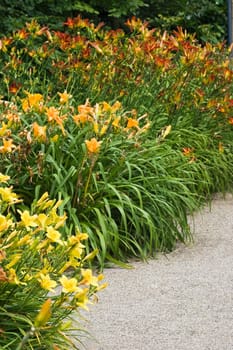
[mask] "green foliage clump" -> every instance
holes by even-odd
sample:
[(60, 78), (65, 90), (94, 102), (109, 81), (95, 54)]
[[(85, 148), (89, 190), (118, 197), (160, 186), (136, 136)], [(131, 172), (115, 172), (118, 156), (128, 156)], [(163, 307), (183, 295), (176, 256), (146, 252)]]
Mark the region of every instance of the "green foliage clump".
[(128, 31), (105, 29), (102, 24), (95, 26), (90, 20), (77, 17), (67, 19), (63, 31), (52, 31), (34, 21), (1, 40), (1, 105), (0, 151), (1, 161), (0, 170), (10, 175), (15, 186), (15, 191), (23, 197), (27, 205), (48, 190), (51, 197), (65, 200), (62, 209), (69, 212), (69, 224), (61, 233), (68, 238), (76, 228), (89, 234), (88, 250), (99, 248), (98, 263), (102, 268), (107, 261), (122, 262), (132, 255), (144, 258), (154, 255), (159, 250), (170, 251), (179, 239), (184, 242), (192, 238), (186, 218), (216, 191), (226, 192), (232, 185), (232, 124), (233, 100), (232, 81), (233, 73), (227, 50), (223, 44), (200, 44), (194, 36), (179, 28), (170, 34), (154, 29), (135, 17), (126, 21)]

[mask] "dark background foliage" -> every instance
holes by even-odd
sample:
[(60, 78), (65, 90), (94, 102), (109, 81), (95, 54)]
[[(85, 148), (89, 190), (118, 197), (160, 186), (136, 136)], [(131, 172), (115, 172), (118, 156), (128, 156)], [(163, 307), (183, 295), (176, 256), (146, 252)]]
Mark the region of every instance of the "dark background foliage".
[(197, 1), (187, 0), (130, 0), (126, 1), (122, 0), (47, 0), (0, 0), (0, 10), (1, 16), (0, 33), (4, 34), (24, 26), (25, 22), (35, 18), (41, 23), (48, 25), (52, 28), (56, 29), (60, 29), (67, 17), (74, 17), (81, 13), (83, 17), (88, 17), (97, 23), (103, 21), (107, 26), (115, 28), (123, 26), (126, 19), (134, 15), (142, 19), (148, 20), (153, 27), (158, 27), (164, 30), (171, 30), (179, 26), (181, 26), (191, 32), (196, 32), (197, 38), (202, 41), (208, 41), (215, 42), (227, 39), (227, 5), (225, 0), (201, 0)]

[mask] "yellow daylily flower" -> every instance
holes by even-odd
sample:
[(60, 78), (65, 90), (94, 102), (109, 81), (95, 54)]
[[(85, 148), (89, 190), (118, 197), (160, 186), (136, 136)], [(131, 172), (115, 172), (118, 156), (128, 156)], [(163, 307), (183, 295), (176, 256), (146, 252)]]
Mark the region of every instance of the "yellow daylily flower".
[(8, 136), (12, 133), (11, 132), (8, 128), (8, 124), (6, 124), (3, 122), (2, 121), (2, 126), (0, 128), (0, 137), (7, 136)]
[(107, 131), (109, 126), (108, 125), (104, 125), (101, 129), (100, 131), (100, 135), (103, 136)]
[(78, 231), (75, 236), (70, 236), (68, 239), (69, 244), (71, 245), (75, 245), (75, 244), (80, 242), (80, 241), (88, 239), (88, 234), (86, 233), (81, 233)]
[(104, 289), (108, 286), (108, 283), (106, 282), (96, 288), (96, 291), (100, 291)]
[(63, 104), (67, 103), (70, 98), (72, 98), (72, 95), (67, 93), (67, 91), (65, 91), (62, 93), (58, 92), (58, 94), (60, 97), (60, 103)]
[(49, 240), (55, 243), (57, 243), (63, 245), (64, 243), (63, 241), (62, 243), (61, 236), (60, 232), (53, 228), (54, 227), (49, 226), (48, 228), (47, 226), (46, 232), (47, 230), (47, 234), (46, 235)]
[(80, 262), (76, 259), (74, 257), (70, 257), (70, 258), (59, 271), (59, 274), (61, 274), (69, 268), (71, 267), (76, 268), (79, 266), (80, 266)]
[(98, 278), (95, 276), (93, 276), (92, 271), (91, 269), (81, 269), (81, 273), (83, 278), (79, 283), (81, 286), (81, 284), (88, 285), (98, 286)]
[(0, 216), (0, 232), (4, 231), (4, 230), (8, 229), (8, 228), (11, 223), (12, 222), (8, 220), (5, 216), (1, 215)]
[(46, 214), (42, 213), (40, 213), (37, 217), (36, 221), (39, 227), (39, 228), (44, 229), (45, 229), (48, 223), (48, 216)]
[(64, 274), (59, 280), (63, 288), (62, 291), (65, 293), (73, 293), (78, 291), (79, 289), (77, 285), (77, 280), (74, 278), (67, 278)]
[(83, 252), (83, 248), (85, 248), (85, 246), (83, 244), (79, 243), (78, 243), (69, 251), (68, 255), (69, 253), (69, 257), (71, 257), (79, 259), (81, 258)]
[(8, 203), (9, 204), (15, 203), (21, 201), (18, 199), (18, 195), (12, 192), (12, 187), (7, 187), (9, 188), (0, 188), (0, 194), (2, 198), (2, 200)]
[(116, 117), (112, 123), (113, 126), (115, 127), (119, 127), (119, 123), (121, 119), (121, 117)]
[(75, 295), (75, 299), (77, 299), (76, 305), (83, 308), (84, 309), (88, 311), (89, 311), (88, 307), (87, 306), (88, 303), (91, 304), (91, 302), (88, 298), (88, 293), (89, 289), (88, 288), (82, 289), (80, 287), (78, 291)]
[(42, 288), (49, 291), (53, 292), (55, 287), (57, 286), (57, 285), (56, 281), (52, 280), (49, 275), (50, 274), (46, 274), (40, 273), (39, 276), (38, 280)]
[(37, 221), (37, 215), (30, 215), (29, 211), (27, 210), (26, 210), (23, 212), (22, 213), (19, 209), (18, 212), (20, 213), (22, 224), (27, 228), (31, 227), (35, 227), (38, 226)]
[(63, 226), (67, 218), (67, 215), (65, 213), (61, 216), (57, 214), (56, 210), (56, 206), (54, 206), (50, 211), (48, 217), (48, 224), (53, 224), (55, 227), (57, 229), (62, 226)]
[(1, 172), (0, 175), (0, 183), (6, 183), (10, 178), (10, 176), (2, 174)]
[(122, 105), (121, 102), (117, 101), (112, 105), (111, 110), (113, 112), (115, 112), (120, 109)]

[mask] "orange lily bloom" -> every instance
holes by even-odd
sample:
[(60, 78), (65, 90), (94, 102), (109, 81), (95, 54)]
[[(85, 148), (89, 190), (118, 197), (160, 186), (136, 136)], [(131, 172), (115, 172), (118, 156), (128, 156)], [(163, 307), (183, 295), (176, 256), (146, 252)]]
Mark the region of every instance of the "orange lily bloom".
[(135, 127), (135, 128), (139, 128), (138, 121), (138, 120), (132, 118), (128, 118), (128, 120), (127, 127), (125, 128), (129, 129)]
[(88, 150), (88, 152), (93, 153), (98, 153), (100, 149), (101, 141), (97, 141), (97, 139), (95, 138), (90, 139), (92, 140), (86, 140), (85, 143)]
[(36, 122), (34, 122), (33, 125), (33, 133), (35, 138), (41, 141), (46, 141), (46, 130), (47, 126), (41, 126)]
[(59, 126), (61, 129), (63, 134), (65, 133), (64, 129), (63, 122), (65, 118), (65, 116), (60, 116), (60, 114), (59, 110), (54, 107), (48, 107), (46, 108), (46, 112), (48, 119), (48, 121), (51, 122), (55, 121)]
[(0, 153), (11, 153), (13, 149), (17, 148), (16, 147), (13, 143), (13, 140), (12, 139), (8, 139), (10, 140), (3, 139), (3, 146), (0, 147)]

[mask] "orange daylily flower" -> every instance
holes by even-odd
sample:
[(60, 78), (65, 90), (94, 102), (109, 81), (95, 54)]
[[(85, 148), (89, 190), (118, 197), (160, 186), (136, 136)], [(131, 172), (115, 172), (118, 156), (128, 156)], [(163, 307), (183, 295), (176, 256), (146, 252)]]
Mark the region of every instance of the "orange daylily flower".
[(65, 133), (64, 126), (63, 127), (63, 122), (66, 116), (63, 115), (63, 116), (60, 115), (60, 111), (54, 107), (47, 107), (46, 110), (47, 117), (49, 122), (53, 122), (53, 121), (57, 123), (61, 129), (63, 134)]
[(228, 123), (232, 125), (233, 125), (233, 117), (229, 117), (231, 118), (228, 118)]
[(193, 151), (193, 149), (189, 147), (186, 147), (182, 149), (182, 153), (186, 156), (189, 156)]
[(3, 139), (3, 146), (0, 147), (0, 153), (10, 153), (17, 147), (13, 144), (13, 140), (11, 139), (9, 139), (9, 140)]
[(92, 118), (92, 117), (87, 114), (81, 113), (82, 114), (75, 115), (74, 114), (73, 119), (76, 124), (81, 124), (79, 123), (83, 124), (93, 119)]
[(45, 143), (46, 139), (46, 130), (47, 126), (41, 126), (36, 122), (34, 122), (33, 125), (33, 134), (36, 139), (40, 141), (44, 141)]
[(94, 108), (90, 106), (89, 102), (88, 101), (83, 105), (79, 105), (78, 108), (78, 112), (81, 114), (87, 114), (92, 115), (94, 111)]
[(93, 153), (98, 153), (100, 149), (101, 141), (97, 141), (97, 139), (95, 138), (90, 139), (92, 140), (86, 140), (85, 143), (88, 150), (88, 152)]
[(43, 101), (43, 96), (41, 94), (37, 93), (33, 94), (27, 93), (27, 98), (21, 100), (22, 104), (23, 111), (26, 112), (32, 108), (39, 109), (40, 105)]
[(135, 127), (135, 128), (139, 128), (139, 125), (138, 120), (132, 118), (128, 118), (127, 127), (125, 128), (129, 129)]

